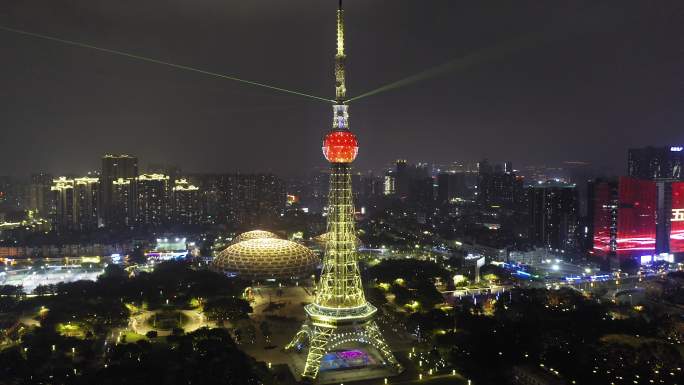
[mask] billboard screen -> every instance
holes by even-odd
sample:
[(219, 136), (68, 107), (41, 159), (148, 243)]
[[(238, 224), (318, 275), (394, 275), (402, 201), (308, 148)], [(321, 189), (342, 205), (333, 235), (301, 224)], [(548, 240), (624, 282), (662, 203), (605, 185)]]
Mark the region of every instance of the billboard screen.
[(657, 192), (655, 182), (627, 177), (620, 177), (618, 189), (619, 200), (618, 204), (617, 239), (617, 254), (621, 257), (633, 257), (655, 252), (656, 238), (656, 220)]
[(670, 252), (675, 253), (684, 252), (684, 182), (672, 182), (672, 199), (670, 223)]

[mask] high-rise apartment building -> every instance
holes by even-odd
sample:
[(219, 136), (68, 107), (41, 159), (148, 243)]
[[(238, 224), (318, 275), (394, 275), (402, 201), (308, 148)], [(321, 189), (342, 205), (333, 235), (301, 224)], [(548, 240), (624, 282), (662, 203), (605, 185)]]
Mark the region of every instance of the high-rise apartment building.
[(241, 227), (266, 224), (270, 223), (284, 212), (287, 200), (284, 181), (273, 174), (210, 174), (193, 176), (202, 194), (205, 222), (212, 224), (229, 224)]
[(100, 187), (99, 179), (90, 177), (75, 178), (59, 177), (52, 182), (51, 190), (55, 204), (55, 210), (52, 216), (55, 228), (61, 231), (85, 231), (97, 228), (99, 187)]
[(109, 222), (116, 222), (116, 217), (121, 213), (115, 213), (113, 205), (113, 181), (121, 179), (135, 179), (138, 175), (138, 161), (137, 157), (124, 154), (116, 155), (106, 154), (102, 159), (101, 182), (101, 206), (100, 219), (105, 225), (109, 225)]
[(170, 217), (169, 203), (170, 189), (170, 183), (168, 175), (158, 174), (141, 174), (136, 178), (134, 187), (135, 197), (136, 222), (140, 225), (157, 226), (169, 223)]
[(106, 226), (116, 228), (129, 227), (134, 225), (136, 221), (136, 215), (135, 184), (135, 179), (123, 178), (119, 178), (111, 182), (111, 187), (109, 220)]
[(91, 230), (98, 227), (99, 200), (100, 192), (100, 183), (99, 178), (89, 177), (74, 178), (74, 196), (76, 209), (75, 214), (77, 221), (77, 228), (81, 230)]
[(203, 222), (202, 197), (199, 187), (191, 184), (185, 179), (180, 179), (175, 181), (172, 189), (173, 211), (173, 222), (177, 224), (199, 224)]
[(51, 174), (40, 172), (31, 175), (30, 182), (28, 186), (26, 209), (30, 210), (42, 217), (46, 218), (53, 214), (54, 214), (54, 205), (53, 194), (51, 194), (51, 189), (53, 181), (53, 178)]
[(53, 216), (53, 225), (60, 231), (75, 230), (77, 226), (77, 218), (75, 205), (76, 201), (74, 194), (74, 180), (65, 177), (61, 177), (54, 180), (51, 187), (56, 210)]

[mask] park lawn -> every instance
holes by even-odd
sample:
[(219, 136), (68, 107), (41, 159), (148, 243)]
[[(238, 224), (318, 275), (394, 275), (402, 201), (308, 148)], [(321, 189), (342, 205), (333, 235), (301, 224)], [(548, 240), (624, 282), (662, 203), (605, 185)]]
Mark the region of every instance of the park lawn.
[(124, 331), (126, 332), (122, 332), (122, 340), (124, 335), (126, 336), (126, 343), (134, 343), (136, 342), (147, 338), (146, 336), (136, 333), (132, 331)]

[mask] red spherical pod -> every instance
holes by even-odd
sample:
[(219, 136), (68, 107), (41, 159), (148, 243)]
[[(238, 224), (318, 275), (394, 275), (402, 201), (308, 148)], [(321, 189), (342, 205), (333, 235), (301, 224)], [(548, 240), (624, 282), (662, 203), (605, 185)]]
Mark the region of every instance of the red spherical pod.
[(328, 161), (332, 163), (350, 163), (354, 161), (358, 152), (358, 142), (355, 134), (347, 130), (338, 130), (328, 133), (326, 136), (323, 143), (323, 154)]

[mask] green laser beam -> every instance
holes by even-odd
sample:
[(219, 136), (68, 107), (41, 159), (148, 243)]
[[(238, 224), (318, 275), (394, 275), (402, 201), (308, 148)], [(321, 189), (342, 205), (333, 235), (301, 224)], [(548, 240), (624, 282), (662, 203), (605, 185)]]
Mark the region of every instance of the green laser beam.
[(532, 46), (543, 39), (533, 37), (534, 36), (528, 35), (505, 42), (501, 44), (486, 48), (440, 65), (388, 84), (348, 99), (343, 103), (349, 103), (363, 98), (403, 87), (450, 72), (457, 70), (463, 70), (478, 64), (498, 59), (503, 57), (509, 54)]
[(228, 75), (204, 70), (168, 62), (151, 58), (111, 49), (99, 47), (83, 43), (54, 37), (26, 31), (11, 28), (0, 25), (0, 30), (6, 31), (65, 44), (78, 47), (91, 49), (107, 53), (126, 57), (148, 62), (167, 66), (178, 69), (186, 70), (223, 79), (234, 81), (241, 83), (273, 90), (294, 95), (301, 96), (328, 103), (335, 103), (335, 100), (325, 98), (312, 95), (297, 91), (290, 90), (250, 80), (243, 79)]
[(607, 24), (623, 24), (630, 21), (625, 19), (624, 12), (616, 12), (615, 7), (611, 6), (609, 2), (593, 2), (590, 7), (585, 8), (585, 13), (581, 19), (568, 20), (564, 17), (557, 18), (548, 22), (536, 33), (529, 33), (486, 48), (481, 49), (467, 55), (388, 84), (348, 99), (343, 103), (347, 103), (374, 95), (406, 86), (457, 70), (465, 70), (476, 65), (501, 59), (505, 56), (526, 49), (533, 48), (538, 45), (554, 41), (559, 41), (575, 35), (582, 35), (597, 29), (605, 29)]

